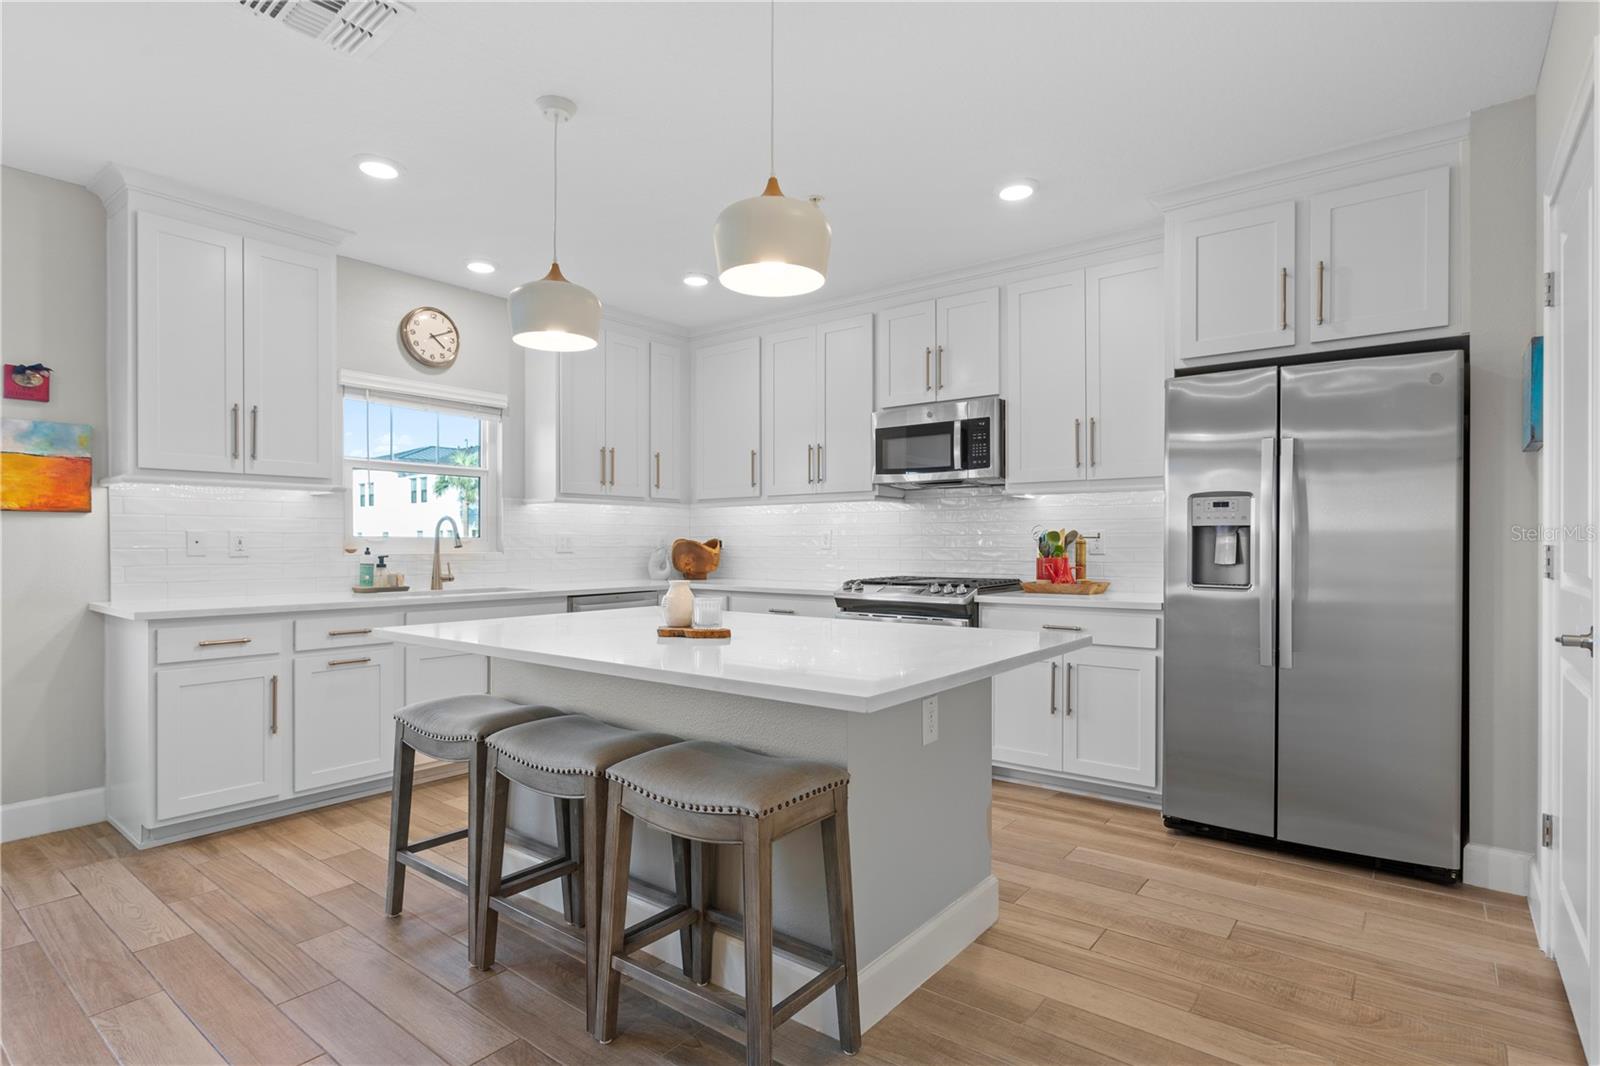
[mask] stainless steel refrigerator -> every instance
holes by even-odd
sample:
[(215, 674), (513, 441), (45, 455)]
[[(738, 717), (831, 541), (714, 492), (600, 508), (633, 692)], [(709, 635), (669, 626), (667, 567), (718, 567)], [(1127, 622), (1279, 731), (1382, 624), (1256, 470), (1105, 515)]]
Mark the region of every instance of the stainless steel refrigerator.
[(1465, 357), (1455, 350), (1197, 374), (1168, 381), (1167, 410), (1163, 814), (1170, 826), (1229, 830), (1419, 867), (1443, 877), (1461, 869), (1462, 823), (1464, 571)]

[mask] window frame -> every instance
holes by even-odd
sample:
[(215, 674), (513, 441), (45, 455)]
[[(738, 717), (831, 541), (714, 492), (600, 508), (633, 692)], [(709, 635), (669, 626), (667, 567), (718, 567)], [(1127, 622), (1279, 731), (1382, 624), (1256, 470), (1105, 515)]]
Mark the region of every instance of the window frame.
[[(359, 535), (355, 532), (357, 490), (353, 486), (353, 471), (388, 472), (412, 476), (412, 494), (417, 494), (415, 478), (419, 475), (429, 481), (438, 476), (474, 475), (479, 477), (479, 538), (462, 537), (462, 551), (479, 555), (502, 553), (502, 460), (504, 397), (440, 389), (421, 393), (400, 382), (378, 384), (367, 375), (341, 374), (339, 442), (342, 477), (340, 492), (344, 497), (343, 526), (346, 545), (371, 545), (375, 554), (410, 555), (431, 553), (435, 537)], [(480, 423), (480, 467), (470, 467), (448, 464), (353, 458), (344, 455), (343, 415), (346, 398), (356, 398), (375, 403), (474, 418)], [(372, 505), (373, 490), (366, 490), (367, 504)], [(435, 391), (462, 394), (438, 396)]]

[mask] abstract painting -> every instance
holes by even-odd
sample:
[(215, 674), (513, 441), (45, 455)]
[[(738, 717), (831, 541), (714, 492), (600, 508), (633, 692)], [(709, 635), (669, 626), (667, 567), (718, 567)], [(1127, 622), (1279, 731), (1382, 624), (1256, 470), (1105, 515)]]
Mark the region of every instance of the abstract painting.
[(88, 512), (91, 508), (90, 488), (92, 479), (91, 425), (7, 418), (0, 421), (0, 510), (67, 512)]

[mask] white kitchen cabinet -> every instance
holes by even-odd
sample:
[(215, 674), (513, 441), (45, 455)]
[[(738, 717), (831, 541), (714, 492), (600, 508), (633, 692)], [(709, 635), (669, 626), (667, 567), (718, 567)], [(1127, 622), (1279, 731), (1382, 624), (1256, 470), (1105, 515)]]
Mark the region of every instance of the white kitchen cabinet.
[(1177, 353), (1179, 360), (1295, 345), (1295, 292), (1296, 204), (1291, 199), (1210, 216), (1185, 218), (1176, 225)]
[(137, 172), (108, 167), (92, 184), (107, 206), (107, 478), (111, 480), (185, 480), (242, 484), (326, 486), (337, 482), (337, 397), (335, 335), (335, 248), (344, 233), (313, 222), (210, 197)]
[(767, 496), (795, 496), (870, 492), (872, 472), (872, 316), (866, 315), (766, 336), (762, 339), (763, 447), (766, 456), (765, 489)]
[(1058, 658), (1035, 663), (996, 676), (992, 683), (993, 719), (993, 758), (998, 762), (1058, 772), (1063, 768), (1064, 731), (1060, 714), (1062, 659)]
[(1086, 452), (1088, 478), (1104, 480), (1163, 476), (1165, 467), (1164, 384), (1167, 374), (1162, 314), (1163, 282), (1162, 257), (1153, 255), (1095, 267), (1084, 271), (1087, 420)]
[(649, 438), (648, 352), (645, 340), (607, 328), (598, 349), (562, 354), (560, 361), (560, 487), (563, 495), (643, 498), (646, 494), (644, 447)]
[(155, 678), (155, 818), (164, 820), (199, 814), (246, 803), (273, 799), (281, 795), (281, 715), (287, 713), (283, 659), (268, 658), (157, 670)]
[(1086, 361), (1084, 272), (1080, 270), (1011, 284), (1007, 291), (1007, 481), (1016, 484), (1080, 481), (1087, 477), (1088, 463), (1084, 448)]
[(687, 475), (686, 392), (684, 378), (686, 370), (682, 348), (676, 345), (652, 342), (649, 347), (650, 385), (650, 415), (649, 496), (654, 499), (677, 501), (685, 499)]
[[(727, 610), (731, 612), (758, 613), (785, 616), (792, 615), (806, 617), (835, 617), (839, 613), (831, 593), (825, 594), (797, 594), (733, 592), (727, 594)], [(697, 595), (717, 595), (713, 587), (697, 589)]]
[(761, 495), (759, 461), (761, 445), (761, 343), (756, 337), (745, 340), (696, 349), (693, 358), (693, 424), (695, 436), (695, 497), (701, 501), (753, 498)]
[(1089, 647), (1065, 656), (1060, 680), (1063, 736), (1061, 768), (1065, 773), (1144, 788), (1156, 786), (1156, 657), (1150, 653), (1118, 648)]
[(487, 656), (466, 652), (454, 652), (442, 649), (413, 646), (405, 646), (404, 678), (405, 700), (407, 704), (451, 696), (488, 693), (489, 663)]
[(888, 309), (880, 314), (878, 324), (877, 402), (878, 408), (999, 394), (1000, 388), (999, 288), (990, 287)]
[(347, 783), (388, 773), (392, 767), (395, 710), (402, 705), (402, 666), (398, 649), (392, 643), (296, 657), (294, 664), (294, 791), (303, 792)]
[(1448, 165), (1316, 194), (1309, 199), (1311, 313), (1309, 340), (1321, 342), (1445, 326), (1449, 323), (1450, 173)]

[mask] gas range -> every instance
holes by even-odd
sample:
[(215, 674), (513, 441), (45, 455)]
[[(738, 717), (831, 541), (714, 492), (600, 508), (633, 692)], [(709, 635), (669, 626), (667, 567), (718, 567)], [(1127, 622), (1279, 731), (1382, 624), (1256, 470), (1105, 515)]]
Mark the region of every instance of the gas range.
[(846, 580), (835, 594), (835, 603), (847, 616), (864, 619), (975, 627), (978, 616), (976, 598), (981, 593), (1011, 591), (1021, 588), (1017, 578), (905, 576), (907, 575)]

